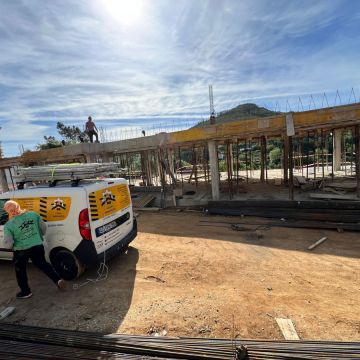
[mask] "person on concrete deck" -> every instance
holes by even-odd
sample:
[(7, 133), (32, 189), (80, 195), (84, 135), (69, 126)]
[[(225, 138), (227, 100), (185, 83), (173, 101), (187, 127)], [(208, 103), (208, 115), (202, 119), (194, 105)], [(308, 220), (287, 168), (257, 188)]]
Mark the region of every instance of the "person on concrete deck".
[(9, 214), (9, 219), (4, 228), (4, 241), (7, 248), (13, 249), (14, 253), (14, 259), (16, 278), (21, 291), (15, 297), (22, 299), (31, 297), (32, 293), (28, 284), (27, 271), (26, 271), (28, 260), (31, 259), (32, 263), (41, 270), (61, 289), (65, 289), (66, 283), (55, 271), (51, 265), (46, 260), (44, 255), (43, 236), (46, 231), (46, 224), (37, 212), (23, 210), (16, 201), (10, 200), (4, 204), (4, 210)]
[(95, 124), (92, 120), (92, 117), (90, 116), (89, 115), (88, 120), (86, 123), (86, 132), (87, 132), (91, 143), (93, 143), (93, 136), (97, 137), (96, 138), (96, 142), (100, 142), (98, 140), (98, 134), (97, 132), (98, 130)]

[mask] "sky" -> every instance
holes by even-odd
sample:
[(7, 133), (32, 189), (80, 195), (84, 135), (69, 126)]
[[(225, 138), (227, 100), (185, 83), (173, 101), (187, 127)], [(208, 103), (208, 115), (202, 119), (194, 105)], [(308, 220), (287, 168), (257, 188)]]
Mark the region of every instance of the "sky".
[(215, 111), (220, 112), (249, 101), (276, 110), (298, 110), (300, 102), (302, 108), (311, 107), (311, 94), (318, 107), (324, 92), (329, 105), (358, 101), (360, 97), (360, 0), (175, 0), (0, 0), (0, 139), (5, 157), (18, 156), (22, 149), (34, 150), (37, 144), (42, 143), (44, 134), (58, 137), (56, 122), (83, 127), (88, 116), (92, 115), (96, 124), (110, 140), (123, 136), (141, 136), (141, 128), (154, 132), (187, 127), (209, 116), (208, 85), (213, 85)]

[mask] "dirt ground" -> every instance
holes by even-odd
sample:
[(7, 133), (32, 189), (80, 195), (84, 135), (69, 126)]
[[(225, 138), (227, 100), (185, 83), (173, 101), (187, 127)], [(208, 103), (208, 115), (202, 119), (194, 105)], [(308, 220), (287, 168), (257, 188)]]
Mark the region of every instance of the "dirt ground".
[[(254, 230), (242, 232), (232, 230), (225, 222), (251, 222), (252, 218), (221, 217), (192, 212), (161, 211), (157, 213), (141, 212), (138, 218), (139, 234), (128, 252), (108, 262), (109, 272), (106, 280), (87, 283), (87, 278), (96, 279), (96, 270), (89, 271), (79, 279), (71, 283), (67, 291), (61, 292), (40, 272), (29, 265), (29, 278), (34, 297), (24, 300), (17, 300), (13, 297), (17, 290), (12, 263), (0, 261), (0, 310), (7, 306), (15, 306), (17, 311), (5, 320), (15, 323), (71, 329), (134, 334), (153, 334), (158, 333), (169, 336), (182, 336), (271, 339), (283, 339), (274, 318), (291, 318), (301, 339), (311, 339), (360, 340), (360, 242), (358, 233), (303, 229), (275, 228)], [(325, 235), (329, 239), (312, 251), (308, 251), (307, 247)]]

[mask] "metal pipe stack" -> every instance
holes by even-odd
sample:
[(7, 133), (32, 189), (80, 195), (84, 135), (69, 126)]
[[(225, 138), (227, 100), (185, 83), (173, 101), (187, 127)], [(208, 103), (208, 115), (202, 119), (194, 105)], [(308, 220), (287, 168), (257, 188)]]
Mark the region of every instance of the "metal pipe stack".
[(310, 341), (286, 341), (217, 339), (203, 338), (157, 337), (130, 335), (120, 335), (116, 334), (108, 335), (96, 333), (45, 328), (1, 323), (0, 328), (0, 359), (87, 359), (91, 360), (100, 359), (165, 359), (174, 360), (178, 359), (239, 360), (252, 360), (275, 359), (279, 360), (296, 359), (331, 360), (340, 359), (360, 359), (360, 342)]

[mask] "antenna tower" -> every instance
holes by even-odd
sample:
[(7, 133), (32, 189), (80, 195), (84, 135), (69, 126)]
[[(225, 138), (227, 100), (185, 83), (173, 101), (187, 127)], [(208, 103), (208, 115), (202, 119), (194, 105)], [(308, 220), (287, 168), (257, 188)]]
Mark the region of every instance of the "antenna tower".
[(212, 85), (209, 85), (209, 93), (210, 111), (210, 125), (215, 124), (215, 112), (214, 107), (213, 94), (213, 90)]

